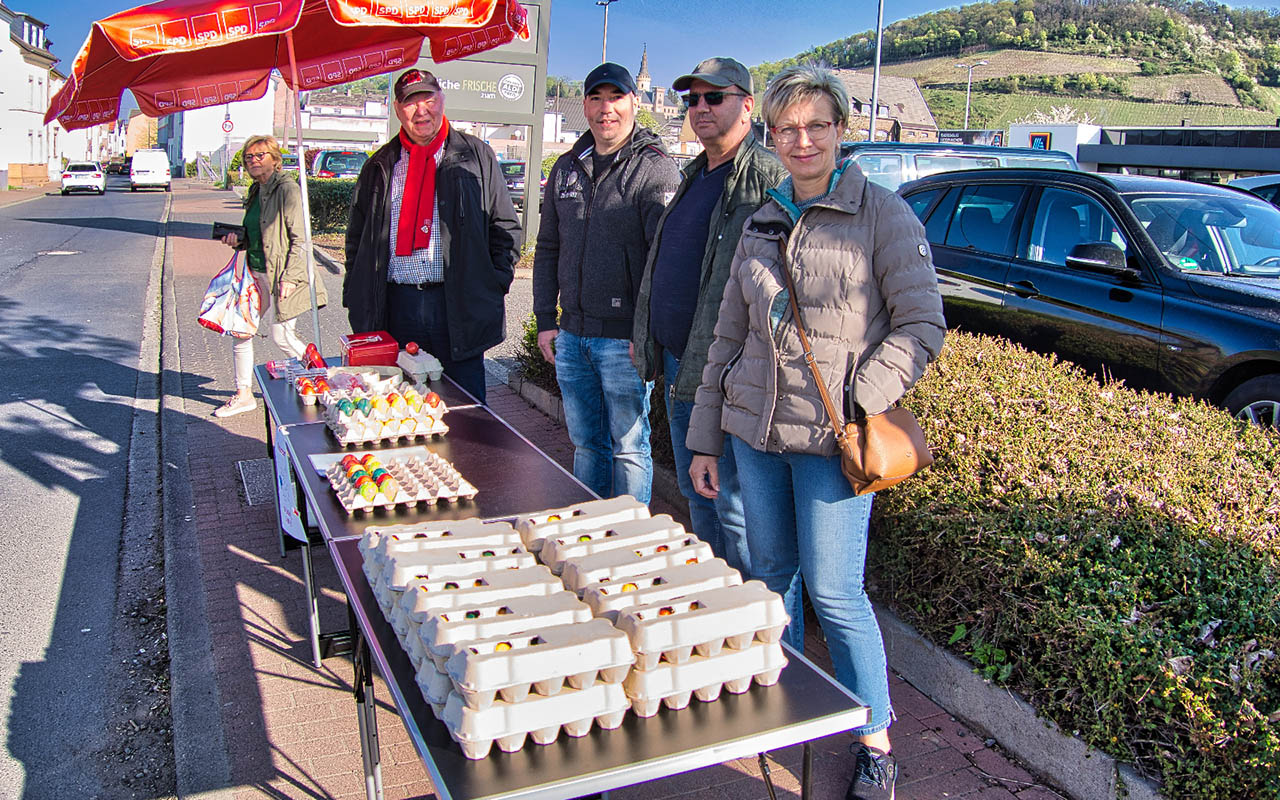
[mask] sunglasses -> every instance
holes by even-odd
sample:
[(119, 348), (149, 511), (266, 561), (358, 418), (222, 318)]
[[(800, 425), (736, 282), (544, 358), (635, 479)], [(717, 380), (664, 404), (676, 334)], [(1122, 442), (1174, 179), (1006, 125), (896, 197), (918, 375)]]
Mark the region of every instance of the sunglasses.
[(708, 106), (716, 107), (722, 104), (727, 97), (748, 97), (743, 93), (738, 93), (722, 91), (712, 91), (703, 93), (689, 92), (682, 98), (688, 108), (693, 108), (697, 106), (701, 100), (705, 100)]

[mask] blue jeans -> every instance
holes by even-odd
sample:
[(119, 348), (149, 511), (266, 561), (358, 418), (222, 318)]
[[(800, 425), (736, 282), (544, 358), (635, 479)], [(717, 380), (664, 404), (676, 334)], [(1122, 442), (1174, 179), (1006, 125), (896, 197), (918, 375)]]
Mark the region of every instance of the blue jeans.
[(863, 584), (872, 495), (855, 496), (840, 469), (838, 458), (803, 454), (778, 454), (759, 451), (736, 437), (731, 437), (744, 499), (753, 577), (762, 580), (773, 592), (786, 593), (799, 570), (824, 631), (838, 681), (871, 707), (869, 724), (853, 731), (857, 735), (868, 735), (888, 728), (894, 718), (889, 697), (886, 659), (880, 630)]
[(714, 501), (700, 495), (695, 491), (689, 471), (693, 453), (685, 446), (693, 403), (676, 399), (672, 395), (672, 388), (680, 363), (669, 351), (663, 350), (664, 393), (678, 484), (681, 492), (688, 502), (693, 533), (709, 544), (716, 555), (725, 559), (730, 566), (750, 577), (750, 558), (747, 544), (741, 492), (738, 481), (736, 463), (726, 433), (724, 452), (718, 460), (719, 492)]
[(629, 340), (598, 337), (581, 337), (562, 330), (555, 340), (556, 374), (562, 395), (566, 425), (574, 448), (574, 475), (599, 496), (608, 498), (628, 493), (644, 504), (650, 502), (652, 479), (649, 420), (649, 395), (653, 383), (641, 381), (629, 356)]
[(447, 319), (447, 298), (443, 284), (429, 286), (423, 289), (401, 284), (387, 283), (387, 332), (402, 346), (412, 341), (440, 360), (445, 374), (483, 404), (487, 398), (483, 354), (460, 360), (450, 359), (451, 343)]

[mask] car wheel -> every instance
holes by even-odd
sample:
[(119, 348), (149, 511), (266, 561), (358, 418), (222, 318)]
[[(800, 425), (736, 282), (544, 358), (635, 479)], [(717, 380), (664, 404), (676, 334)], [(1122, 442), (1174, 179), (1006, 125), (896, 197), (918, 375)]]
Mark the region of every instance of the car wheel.
[(1280, 428), (1280, 375), (1264, 375), (1246, 381), (1228, 394), (1224, 402), (1228, 410), (1239, 419), (1261, 425)]
[(135, 185), (131, 185), (130, 187), (130, 191), (132, 192), (136, 192), (137, 190), (137, 186)]
[(61, 190), (61, 195), (64, 196), (68, 195), (68, 190), (64, 189)]
[(166, 184), (164, 188), (165, 192), (170, 192), (171, 190), (171, 186), (170, 184)]

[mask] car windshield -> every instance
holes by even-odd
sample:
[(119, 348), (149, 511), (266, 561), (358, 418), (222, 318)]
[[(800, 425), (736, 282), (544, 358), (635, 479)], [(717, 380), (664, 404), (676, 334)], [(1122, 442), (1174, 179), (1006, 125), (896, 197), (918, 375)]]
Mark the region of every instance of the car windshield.
[(501, 162), (501, 169), (506, 177), (522, 177), (525, 170), (525, 166), (523, 162)]
[(98, 171), (98, 167), (96, 164), (88, 163), (73, 163), (68, 166), (68, 172), (93, 172)]
[(1244, 196), (1225, 196), (1214, 194), (1128, 195), (1127, 201), (1154, 244), (1173, 267), (1186, 271), (1257, 277), (1280, 277), (1280, 210), (1270, 204)]

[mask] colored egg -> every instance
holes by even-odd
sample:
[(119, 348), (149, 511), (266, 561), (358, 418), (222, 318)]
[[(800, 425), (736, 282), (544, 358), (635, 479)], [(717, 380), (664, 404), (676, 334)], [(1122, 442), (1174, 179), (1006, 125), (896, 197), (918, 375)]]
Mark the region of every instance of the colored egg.
[(320, 392), (328, 392), (332, 389), (329, 383), (325, 378), (318, 378), (315, 382), (316, 389)]
[(365, 483), (359, 490), (360, 495), (365, 499), (372, 502), (376, 497), (378, 492), (378, 487), (370, 481)]
[(379, 480), (382, 476), (390, 474), (382, 467), (377, 467), (371, 472), (371, 476), (375, 481)]
[(669, 546), (665, 545), (660, 545), (662, 546), (657, 547), (655, 552), (660, 553), (666, 552), (669, 550)]
[(455, 582), (446, 582), (443, 587), (444, 589), (449, 590), (455, 590), (459, 588), (459, 585)]
[(559, 521), (561, 520), (561, 516), (557, 514), (553, 514), (548, 516), (547, 520), (548, 522)]
[(495, 556), (495, 552), (492, 550), (486, 550), (481, 553), (482, 557), (491, 557)]
[(638, 588), (636, 584), (632, 583), (624, 584), (621, 590), (623, 592), (636, 591)]
[(399, 493), (399, 484), (394, 477), (388, 477), (388, 479), (382, 482), (379, 486), (382, 492), (390, 498), (394, 498)]
[(366, 453), (360, 460), (362, 464), (368, 465), (372, 461), (376, 460), (376, 456), (372, 453)]
[(365, 484), (372, 483), (372, 480), (367, 473), (361, 472), (353, 476), (352, 480), (357, 490), (362, 489)]
[(399, 403), (402, 403), (404, 399), (400, 394), (393, 392), (387, 396), (386, 400), (388, 404), (394, 406)]
[(666, 616), (674, 614), (674, 609), (670, 607), (665, 607), (660, 609), (658, 613), (659, 616)]
[(579, 542), (587, 542), (591, 541), (592, 537), (588, 534), (584, 534), (579, 536), (577, 540)]
[(466, 612), (465, 617), (467, 619), (474, 619), (479, 618), (480, 614), (479, 610), (474, 610)]
[(364, 472), (363, 467), (357, 463), (348, 466), (345, 471), (348, 479), (354, 481), (356, 476)]
[(316, 389), (313, 385), (309, 384), (305, 384), (299, 389), (299, 394), (303, 396), (314, 396), (316, 393)]
[(367, 416), (370, 412), (372, 408), (371, 404), (367, 398), (361, 398), (356, 404), (356, 409), (362, 414)]
[(508, 651), (512, 649), (512, 645), (508, 642), (500, 642), (495, 645), (495, 652), (499, 652)]
[(341, 463), (344, 469), (350, 468), (350, 465), (357, 463), (357, 459), (351, 454), (347, 454), (342, 457)]
[(388, 481), (393, 481), (394, 477), (388, 473), (382, 470), (378, 470), (377, 473), (381, 473), (373, 475), (373, 480), (381, 487)]
[(338, 404), (338, 409), (341, 414), (349, 416), (355, 412), (355, 405), (348, 399), (343, 399)]
[(429, 392), (425, 397), (425, 403), (432, 408), (438, 407), (441, 403), (441, 399), (437, 393), (433, 392)]

